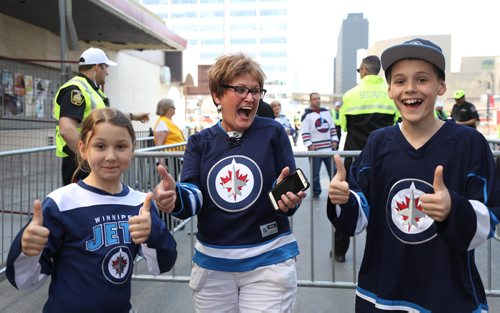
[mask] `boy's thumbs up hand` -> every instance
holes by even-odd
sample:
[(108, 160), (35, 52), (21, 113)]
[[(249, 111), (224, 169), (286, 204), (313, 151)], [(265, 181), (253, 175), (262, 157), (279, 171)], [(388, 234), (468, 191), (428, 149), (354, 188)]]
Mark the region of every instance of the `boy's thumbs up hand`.
[(433, 184), (434, 190), (434, 194), (425, 194), (420, 197), (420, 204), (423, 209), (424, 213), (433, 219), (439, 222), (443, 221), (449, 216), (451, 209), (451, 198), (448, 189), (444, 183), (443, 176), (443, 168), (441, 165), (436, 167)]
[(159, 183), (155, 188), (155, 199), (157, 207), (162, 211), (166, 213), (171, 213), (175, 209), (176, 197), (176, 183), (172, 176), (168, 172), (166, 168), (162, 165), (158, 165), (157, 170), (162, 179)]
[(49, 229), (43, 226), (43, 217), (42, 206), (40, 200), (35, 200), (33, 204), (33, 216), (31, 221), (28, 225), (23, 232), (21, 239), (21, 248), (23, 253), (29, 256), (35, 256), (40, 255), (47, 242), (50, 233)]
[(129, 231), (133, 241), (137, 244), (141, 244), (147, 241), (149, 237), (151, 230), (151, 215), (150, 211), (151, 207), (151, 202), (153, 195), (150, 191), (146, 196), (144, 203), (142, 207), (139, 211), (139, 215), (133, 216), (129, 219)]
[(335, 164), (337, 169), (337, 171), (335, 175), (332, 179), (329, 185), (328, 194), (330, 201), (334, 204), (338, 204), (338, 205), (347, 203), (349, 196), (349, 186), (346, 180), (346, 171), (342, 161), (339, 155), (334, 155)]

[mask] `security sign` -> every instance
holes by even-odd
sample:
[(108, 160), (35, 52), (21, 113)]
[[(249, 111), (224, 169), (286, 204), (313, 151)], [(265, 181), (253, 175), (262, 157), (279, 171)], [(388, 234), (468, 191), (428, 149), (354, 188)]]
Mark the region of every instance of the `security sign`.
[(260, 169), (254, 161), (247, 157), (239, 155), (234, 155), (225, 158), (216, 163), (211, 169), (208, 174), (207, 181), (207, 186), (210, 197), (215, 204), (221, 209), (228, 212), (239, 212), (247, 209), (257, 200), (262, 190), (262, 174)]
[(427, 242), (437, 236), (437, 228), (433, 219), (428, 216), (424, 213), (420, 203), (420, 197), (427, 193), (433, 193), (433, 186), (427, 182), (417, 179), (404, 179), (395, 183), (389, 194), (386, 210), (387, 221), (390, 229), (397, 239), (407, 244), (419, 244)]

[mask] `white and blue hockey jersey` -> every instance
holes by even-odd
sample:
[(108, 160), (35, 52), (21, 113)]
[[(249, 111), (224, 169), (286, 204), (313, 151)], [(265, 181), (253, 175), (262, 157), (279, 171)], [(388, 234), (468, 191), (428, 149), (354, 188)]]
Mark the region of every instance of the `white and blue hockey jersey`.
[(302, 135), (304, 146), (308, 147), (314, 145), (318, 151), (325, 150), (332, 151), (332, 143), (339, 141), (335, 125), (332, 119), (330, 111), (326, 108), (322, 107), (317, 111), (315, 111), (310, 108), (305, 109), (304, 115), (302, 116), (301, 127)]
[(111, 194), (90, 186), (81, 181), (55, 190), (43, 200), (43, 210), (44, 226), (50, 230), (48, 242), (40, 256), (26, 256), (21, 250), (22, 229), (12, 244), (7, 261), (7, 276), (12, 285), (19, 289), (37, 288), (51, 275), (48, 299), (42, 312), (130, 312), (131, 277), (135, 256), (140, 253), (146, 258), (149, 270), (153, 274), (160, 274), (173, 268), (177, 255), (175, 242), (164, 222), (160, 219), (156, 207), (151, 202), (151, 233), (146, 243), (138, 246), (133, 242), (128, 229), (128, 219), (138, 213), (143, 204), (146, 194), (132, 189), (124, 185), (121, 193)]
[[(474, 261), (474, 249), (492, 236), (500, 214), (498, 206), (498, 180), (494, 161), (488, 143), (480, 133), (470, 128), (446, 122), (426, 144), (415, 150), (404, 137), (398, 125), (377, 130), (371, 134), (366, 145), (358, 159), (353, 163), (349, 177), (350, 197), (346, 204), (337, 207), (328, 201), (327, 209), (328, 217), (336, 228), (348, 234), (354, 235), (366, 228), (366, 245), (357, 288), (357, 301), (368, 301), (381, 310), (399, 310), (413, 312), (484, 312), (488, 310), (484, 289)], [(439, 164), (443, 166), (443, 179), (451, 197), (451, 213), (444, 222), (436, 222), (425, 214), (420, 206), (419, 197), (426, 193), (433, 193), (434, 171)]]
[(289, 226), (288, 215), (292, 215), (296, 210), (291, 210), (286, 214), (279, 210), (274, 211), (268, 195), (281, 171), (287, 166), (293, 171), (295, 170), (294, 156), (289, 139), (282, 125), (273, 119), (256, 117), (253, 123), (239, 138), (231, 137), (217, 124), (194, 135), (190, 136), (184, 158), (181, 181), (177, 186), (178, 198), (173, 215), (182, 219), (198, 214), (198, 232), (193, 261), (201, 267), (214, 270), (235, 272), (248, 271), (263, 266), (280, 263), (299, 254), (298, 246)]

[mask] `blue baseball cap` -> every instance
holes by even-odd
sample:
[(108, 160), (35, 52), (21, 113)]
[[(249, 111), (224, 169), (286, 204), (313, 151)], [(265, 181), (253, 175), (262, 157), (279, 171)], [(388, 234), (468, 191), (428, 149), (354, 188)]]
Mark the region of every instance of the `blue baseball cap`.
[(387, 48), (381, 55), (382, 68), (385, 71), (395, 63), (400, 60), (407, 59), (418, 59), (429, 62), (434, 65), (444, 73), (445, 73), (445, 58), (443, 54), (442, 49), (431, 41), (420, 38), (416, 38), (404, 42), (404, 43)]

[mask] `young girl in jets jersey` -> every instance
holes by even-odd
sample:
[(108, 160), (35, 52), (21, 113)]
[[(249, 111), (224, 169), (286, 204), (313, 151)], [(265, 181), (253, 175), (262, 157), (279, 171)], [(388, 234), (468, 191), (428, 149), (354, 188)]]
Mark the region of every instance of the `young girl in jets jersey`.
[(176, 244), (166, 225), (159, 217), (155, 205), (151, 200), (152, 194), (135, 191), (121, 182), (122, 175), (128, 168), (134, 155), (135, 134), (129, 119), (119, 111), (106, 108), (93, 111), (83, 123), (79, 144), (80, 165), (90, 168), (90, 175), (79, 182), (68, 185), (53, 191), (42, 202), (35, 200), (33, 207), (33, 218), (26, 227), (21, 230), (12, 244), (8, 257), (7, 276), (12, 285), (18, 289), (37, 288), (51, 275), (48, 299), (42, 312), (130, 312), (131, 278), (135, 256), (140, 253), (146, 258), (150, 272), (156, 275), (171, 269), (176, 259)]

